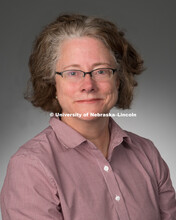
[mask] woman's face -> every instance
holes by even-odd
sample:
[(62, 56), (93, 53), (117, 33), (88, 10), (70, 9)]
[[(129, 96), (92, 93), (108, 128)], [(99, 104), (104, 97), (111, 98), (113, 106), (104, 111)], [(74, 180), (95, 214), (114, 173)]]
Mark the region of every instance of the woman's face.
[[(77, 113), (82, 114), (87, 113), (88, 117), (83, 117), (80, 119), (86, 120), (90, 120), (94, 117), (90, 117), (90, 113), (108, 113), (117, 101), (118, 97), (118, 93), (119, 81), (117, 78), (117, 72), (113, 76), (105, 81), (96, 81), (92, 79), (90, 75), (86, 75), (78, 82), (72, 82), (68, 81), (60, 75), (56, 75), (56, 93), (57, 97), (62, 109), (62, 113)], [(56, 66), (56, 71), (61, 72), (67, 70), (81, 70), (85, 72), (88, 72), (98, 68), (116, 68), (116, 64), (114, 58), (109, 50), (100, 40), (94, 38), (86, 37), (81, 37), (65, 40), (62, 44), (60, 50), (60, 56)]]

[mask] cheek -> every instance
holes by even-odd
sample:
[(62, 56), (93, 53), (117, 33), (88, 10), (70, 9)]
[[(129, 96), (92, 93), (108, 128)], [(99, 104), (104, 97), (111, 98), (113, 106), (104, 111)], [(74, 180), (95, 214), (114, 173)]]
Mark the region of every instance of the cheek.
[(111, 82), (113, 83), (104, 84), (106, 85), (102, 86), (103, 89), (105, 94), (108, 95), (117, 96), (118, 94), (118, 89), (115, 82)]
[(117, 88), (116, 83), (112, 82), (114, 83), (111, 84), (106, 88), (107, 102), (110, 107), (113, 107), (116, 103), (118, 99), (118, 86)]
[(56, 84), (56, 94), (60, 103), (60, 105), (63, 101), (64, 100), (68, 99), (73, 97), (74, 94), (76, 89), (75, 86), (68, 85), (61, 82), (57, 83)]
[(111, 85), (111, 90), (114, 97), (114, 100), (115, 98), (117, 102), (118, 97), (118, 93), (119, 85), (120, 83), (118, 79), (117, 81), (113, 82), (112, 87)]

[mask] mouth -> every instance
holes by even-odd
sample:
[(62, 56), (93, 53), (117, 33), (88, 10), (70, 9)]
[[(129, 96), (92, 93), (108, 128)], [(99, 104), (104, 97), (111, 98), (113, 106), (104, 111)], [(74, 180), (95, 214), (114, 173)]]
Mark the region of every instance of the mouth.
[(89, 99), (79, 100), (75, 102), (82, 103), (95, 103), (101, 101), (103, 99), (97, 98), (93, 99)]

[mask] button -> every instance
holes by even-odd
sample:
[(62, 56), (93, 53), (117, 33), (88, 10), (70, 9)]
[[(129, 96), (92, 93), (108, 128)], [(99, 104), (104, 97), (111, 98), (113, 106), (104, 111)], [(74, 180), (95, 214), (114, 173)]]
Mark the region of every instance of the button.
[(120, 196), (117, 196), (116, 194), (115, 200), (119, 202), (120, 200)]
[(108, 166), (104, 166), (104, 169), (107, 173), (109, 171), (109, 167)]

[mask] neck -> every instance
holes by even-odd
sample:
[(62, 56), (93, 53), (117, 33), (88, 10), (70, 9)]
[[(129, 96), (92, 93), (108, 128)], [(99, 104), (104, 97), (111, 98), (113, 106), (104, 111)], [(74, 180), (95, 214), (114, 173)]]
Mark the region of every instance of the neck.
[(109, 118), (105, 117), (104, 118), (100, 118), (100, 117), (93, 120), (84, 120), (76, 118), (67, 118), (65, 117), (61, 120), (77, 131), (84, 137), (88, 140), (92, 142), (103, 154), (107, 159), (108, 154), (107, 156), (108, 150), (110, 137), (108, 123), (109, 125)]

